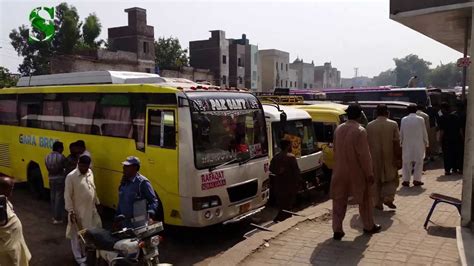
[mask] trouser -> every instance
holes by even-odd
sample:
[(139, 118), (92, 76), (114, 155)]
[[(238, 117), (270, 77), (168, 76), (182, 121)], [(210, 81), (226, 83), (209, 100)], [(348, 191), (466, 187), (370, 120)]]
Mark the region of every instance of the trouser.
[(444, 167), (446, 173), (450, 173), (452, 169), (453, 170), (462, 170), (463, 160), (463, 151), (461, 143), (449, 142), (446, 141), (446, 143), (443, 143), (442, 147), (443, 151)]
[[(373, 229), (374, 225), (373, 208), (373, 201), (371, 197), (370, 198), (370, 193), (368, 188), (366, 188), (363, 197), (362, 202), (359, 203), (359, 213), (365, 230), (369, 230)], [(345, 217), (347, 209), (348, 201), (348, 197), (337, 199), (333, 199), (333, 219), (332, 226), (334, 232), (343, 232), (343, 221)]]
[(87, 260), (86, 251), (85, 253), (84, 245), (83, 245), (79, 242), (81, 241), (78, 236), (76, 231), (74, 229), (74, 231), (71, 236), (71, 246), (72, 252), (76, 261), (79, 265), (85, 265)]
[(436, 127), (432, 127), (428, 132), (429, 142), (429, 146), (427, 150), (427, 156), (431, 157), (436, 155), (439, 154), (439, 146), (437, 138), (437, 131)]
[(56, 221), (63, 220), (65, 217), (65, 206), (64, 197), (65, 181), (64, 177), (59, 179), (51, 179), (49, 180), (50, 188), (50, 200), (53, 217)]
[(413, 163), (414, 163), (414, 169), (413, 180), (421, 182), (421, 180), (423, 169), (423, 160), (418, 160), (420, 161), (411, 162), (413, 161), (403, 161), (403, 166), (402, 170), (403, 180), (405, 182), (409, 182), (411, 178), (411, 174), (413, 169)]
[(385, 182), (382, 183), (380, 179), (377, 179), (374, 185), (374, 203), (376, 206), (380, 206), (384, 203), (393, 203), (397, 188), (398, 188), (399, 184), (398, 172), (397, 174), (396, 172), (396, 176), (393, 180)]

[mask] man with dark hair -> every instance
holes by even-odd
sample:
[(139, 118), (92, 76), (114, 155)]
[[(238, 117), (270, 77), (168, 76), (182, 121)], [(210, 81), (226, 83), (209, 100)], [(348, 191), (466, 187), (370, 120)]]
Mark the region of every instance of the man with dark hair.
[[(117, 207), (116, 215), (125, 215), (125, 225), (135, 227), (143, 225), (142, 223), (148, 222), (150, 224), (157, 220), (164, 218), (162, 217), (157, 217), (159, 204), (154, 190), (149, 180), (144, 176), (139, 173), (140, 165), (140, 161), (137, 157), (129, 156), (122, 162), (123, 168), (123, 175), (119, 189), (119, 201)], [(148, 213), (148, 219), (142, 221), (138, 221), (134, 214), (138, 212), (135, 208), (139, 208), (140, 207), (144, 208), (144, 212)], [(140, 204), (142, 200), (144, 204)]]
[(333, 238), (340, 241), (345, 234), (343, 230), (343, 221), (346, 213), (349, 197), (354, 203), (359, 205), (359, 211), (365, 233), (371, 234), (380, 232), (381, 226), (374, 223), (373, 210), (373, 200), (370, 189), (374, 182), (374, 177), (372, 163), (366, 131), (358, 122), (362, 113), (360, 106), (356, 104), (351, 104), (346, 110), (347, 115), (349, 120), (336, 128), (334, 136), (334, 153), (335, 163), (331, 183), (330, 196), (333, 201), (333, 229), (334, 233)]
[(85, 142), (83, 140), (79, 140), (75, 142), (77, 144), (75, 144), (78, 150), (79, 157), (84, 155), (89, 157), (91, 160), (90, 168), (92, 168), (93, 164), (92, 163), (92, 158), (91, 154), (86, 148)]
[(395, 121), (388, 119), (389, 115), (388, 109), (385, 104), (379, 104), (377, 107), (377, 118), (369, 123), (367, 127), (367, 131), (371, 155), (373, 160), (373, 164), (375, 183), (375, 193), (374, 198), (375, 204), (375, 208), (383, 210), (383, 203), (391, 209), (395, 209), (394, 200), (395, 194), (399, 184), (398, 169), (401, 169), (401, 156), (400, 139), (398, 125)]
[(0, 195), (7, 197), (7, 213), (8, 221), (6, 225), (0, 226), (0, 265), (4, 265), (27, 266), (31, 258), (31, 255), (24, 239), (23, 235), (21, 222), (15, 213), (12, 205), (9, 199), (11, 197), (14, 185), (13, 179), (0, 175)]
[(83, 155), (79, 159), (77, 168), (70, 173), (66, 178), (65, 193), (65, 206), (68, 213), (68, 224), (66, 232), (66, 237), (71, 239), (71, 243), (72, 251), (76, 261), (80, 265), (86, 265), (86, 256), (84, 248), (79, 239), (77, 233), (79, 230), (97, 228), (102, 226), (101, 220), (97, 210), (96, 206), (100, 204), (97, 195), (94, 180), (94, 176), (90, 167), (91, 161), (90, 157)]
[(414, 180), (413, 182), (414, 186), (420, 186), (424, 184), (421, 180), (423, 168), (423, 164), (426, 148), (429, 147), (429, 143), (428, 136), (424, 119), (416, 114), (417, 110), (417, 106), (414, 104), (410, 104), (407, 108), (409, 114), (401, 120), (400, 135), (400, 140), (402, 148), (403, 171), (403, 179), (402, 186), (408, 187), (410, 182), (413, 165), (414, 163)]
[(74, 142), (69, 145), (69, 149), (70, 153), (66, 158), (65, 170), (65, 174), (66, 176), (76, 168), (78, 163), (79, 157), (79, 151), (78, 146), (76, 142)]
[(301, 180), (299, 167), (295, 156), (291, 152), (291, 142), (288, 140), (280, 140), (280, 152), (273, 157), (270, 164), (270, 171), (273, 175), (274, 179), (272, 183), (275, 186), (271, 189), (274, 194), (277, 207), (279, 211), (277, 215), (274, 219), (276, 221), (281, 221), (291, 216), (291, 215), (282, 210), (291, 210), (295, 202)]
[(52, 219), (53, 224), (58, 224), (62, 223), (65, 217), (64, 206), (64, 197), (65, 175), (65, 167), (66, 159), (63, 154), (64, 149), (63, 142), (57, 141), (53, 143), (52, 151), (45, 159), (45, 164), (48, 171), (49, 184), (50, 188), (50, 198), (52, 214), (53, 218)]
[(459, 116), (456, 112), (451, 113), (449, 104), (444, 101), (441, 105), (441, 109), (442, 115), (439, 120), (440, 138), (442, 146), (443, 155), (444, 161), (445, 175), (450, 175), (452, 170), (455, 172), (462, 173), (462, 162), (463, 158), (462, 154), (463, 150), (463, 133), (462, 124)]

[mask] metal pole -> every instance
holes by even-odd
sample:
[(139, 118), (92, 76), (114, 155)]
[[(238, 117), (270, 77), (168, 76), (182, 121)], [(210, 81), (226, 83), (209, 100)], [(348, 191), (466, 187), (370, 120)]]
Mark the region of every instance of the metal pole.
[[(471, 18), (466, 18), (466, 23), (464, 41), (464, 53), (463, 57), (466, 58), (467, 56), (468, 47), (468, 43), (470, 28), (471, 23), (470, 22)], [(466, 97), (466, 90), (467, 70), (467, 66), (464, 66), (463, 69), (462, 91), (462, 101), (465, 101)]]

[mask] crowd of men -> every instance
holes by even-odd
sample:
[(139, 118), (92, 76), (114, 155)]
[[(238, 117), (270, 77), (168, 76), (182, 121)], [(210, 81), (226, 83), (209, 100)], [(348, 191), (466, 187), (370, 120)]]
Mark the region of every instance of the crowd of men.
[[(380, 232), (382, 227), (374, 222), (373, 208), (383, 210), (385, 205), (392, 210), (398, 208), (394, 203), (396, 191), (399, 186), (399, 176), (398, 171), (402, 169), (402, 187), (410, 187), (410, 181), (413, 175), (412, 185), (416, 187), (424, 185), (422, 181), (425, 158), (428, 152), (430, 157), (438, 154), (436, 142), (441, 144), (444, 161), (445, 174), (449, 175), (453, 173), (462, 174), (464, 134), (466, 116), (463, 104), (459, 105), (456, 111), (452, 111), (447, 103), (443, 103), (439, 112), (430, 116), (423, 111), (423, 107), (412, 104), (407, 107), (407, 115), (401, 121), (400, 130), (397, 123), (389, 118), (389, 111), (386, 105), (382, 104), (377, 106), (377, 118), (366, 125), (361, 123), (363, 115), (361, 107), (356, 104), (350, 104), (346, 111), (348, 121), (338, 126), (333, 138), (335, 164), (331, 180), (330, 191), (330, 197), (333, 201), (333, 238), (340, 241), (345, 234), (342, 226), (348, 204), (358, 204), (364, 232), (370, 234)], [(273, 158), (269, 167), (274, 176), (276, 205), (280, 211), (274, 220), (280, 220), (286, 218), (284, 210), (290, 210), (295, 202), (298, 185), (301, 180), (296, 159), (291, 153), (291, 146), (288, 141), (282, 140), (280, 153)], [(438, 137), (429, 137), (435, 132)], [(430, 150), (430, 138), (433, 146)], [(433, 133), (433, 122), (436, 128)]]
[[(46, 156), (45, 163), (48, 173), (50, 192), (52, 223), (57, 225), (67, 221), (66, 236), (70, 240), (72, 252), (76, 261), (80, 265), (86, 265), (87, 256), (84, 245), (79, 239), (78, 232), (84, 229), (102, 228), (100, 201), (97, 194), (92, 168), (92, 160), (91, 153), (86, 150), (85, 141), (79, 140), (69, 145), (70, 154), (66, 157), (63, 155), (64, 147), (63, 143), (58, 141), (53, 144), (52, 152)], [(144, 212), (148, 213), (148, 224), (153, 223), (160, 218), (158, 214), (158, 199), (148, 179), (139, 173), (140, 161), (137, 157), (129, 156), (122, 162), (123, 168), (123, 176), (118, 190), (119, 198), (116, 216), (121, 216), (120, 225), (114, 224), (114, 228), (120, 229), (124, 227), (137, 226), (134, 215), (136, 206), (143, 206)], [(21, 223), (14, 211), (11, 202), (7, 200), (8, 223), (4, 226), (0, 226), (0, 265), (28, 265), (31, 256), (23, 236)], [(10, 198), (12, 194), (14, 183), (13, 178), (0, 176), (0, 194)]]

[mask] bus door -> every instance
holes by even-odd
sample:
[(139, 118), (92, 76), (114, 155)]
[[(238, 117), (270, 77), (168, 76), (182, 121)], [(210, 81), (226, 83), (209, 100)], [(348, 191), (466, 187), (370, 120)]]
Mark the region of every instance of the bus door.
[(171, 220), (176, 219), (178, 215), (174, 215), (175, 218), (169, 217), (170, 213), (179, 213), (180, 208), (178, 184), (179, 184), (178, 175), (179, 168), (178, 159), (178, 117), (177, 108), (174, 106), (155, 106), (147, 106), (146, 129), (146, 145), (145, 149), (146, 157), (146, 161), (141, 164), (146, 167), (143, 172), (151, 182), (161, 201), (163, 206), (163, 212), (166, 222), (174, 224), (180, 222)]

